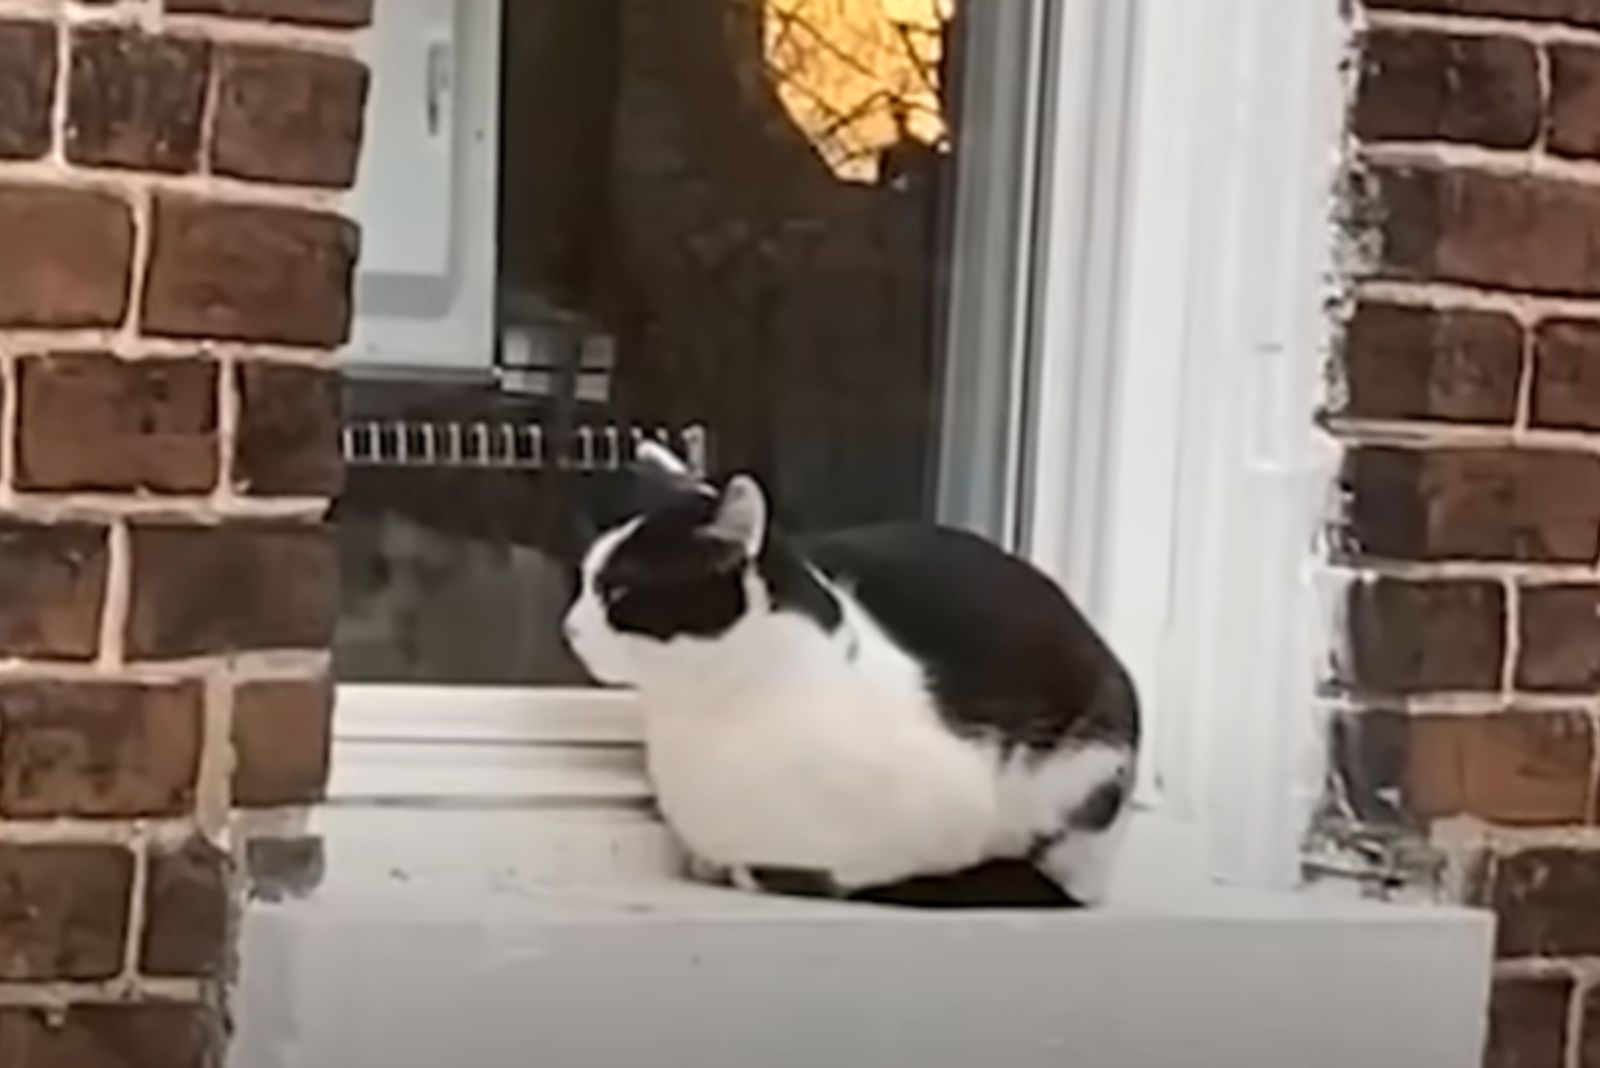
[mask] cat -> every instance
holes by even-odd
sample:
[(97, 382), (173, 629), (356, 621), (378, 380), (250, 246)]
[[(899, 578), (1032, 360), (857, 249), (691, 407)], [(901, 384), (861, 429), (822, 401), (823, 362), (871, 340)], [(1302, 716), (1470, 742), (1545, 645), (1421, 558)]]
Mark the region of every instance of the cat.
[(643, 705), (648, 770), (663, 818), (683, 842), (695, 876), (753, 889), (919, 906), (1070, 906), (1100, 904), (1127, 814), (1140, 725), (1135, 689), (1123, 665), (1063, 593), (1041, 572), (976, 535), (931, 525), (889, 523), (800, 540), (770, 522), (767, 498), (756, 479), (737, 474), (718, 486), (697, 479), (667, 448), (648, 443), (636, 463), (642, 493), (638, 513), (601, 533), (584, 554), (577, 595), (563, 626), (576, 655), (601, 684), (635, 687)]

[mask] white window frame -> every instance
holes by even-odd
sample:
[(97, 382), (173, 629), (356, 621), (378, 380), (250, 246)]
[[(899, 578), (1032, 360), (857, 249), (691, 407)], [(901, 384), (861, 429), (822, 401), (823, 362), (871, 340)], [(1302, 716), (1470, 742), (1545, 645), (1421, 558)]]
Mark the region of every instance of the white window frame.
[(1330, 329), (1333, 276), (1333, 194), (1342, 139), (1344, 27), (1336, 5), (1307, 0), (1144, 0), (1117, 8), (1084, 0), (1066, 3), (1065, 42), (1079, 41), (1078, 54), (1056, 67), (1077, 75), (1060, 89), (1039, 351), (1075, 356), (1041, 361), (1026, 546), (1075, 593), (1131, 665), (1150, 713), (1140, 788), (1152, 848), (1171, 848), (1210, 881), (1283, 889), (1300, 881), (1300, 839), (1321, 785), (1322, 759), (1315, 694), (1318, 657), (1330, 641), (1316, 579), (1324, 487), (1332, 484), (1331, 455), (1314, 426)]
[[(1332, 262), (1332, 189), (1341, 137), (1343, 25), (1334, 4), (1307, 0), (1026, 0), (1043, 25), (1052, 80), (1044, 100), (1027, 203), (1016, 224), (1041, 237), (1029, 249), (1031, 287), (989, 296), (1014, 303), (1006, 383), (1015, 435), (996, 464), (1005, 488), (971, 507), (999, 511), (1020, 549), (1066, 585), (1131, 664), (1148, 714), (1139, 812), (1123, 868), (1129, 881), (1238, 884), (1279, 890), (1298, 883), (1300, 835), (1322, 782), (1314, 693), (1316, 658), (1327, 645), (1316, 588), (1318, 515), (1330, 473), (1313, 425), (1329, 328), (1325, 308)], [(331, 796), (336, 803), (395, 800), (639, 807), (649, 801), (638, 758), (637, 710), (627, 695), (567, 690), (342, 685)], [(973, 309), (957, 309), (951, 337), (972, 337)]]

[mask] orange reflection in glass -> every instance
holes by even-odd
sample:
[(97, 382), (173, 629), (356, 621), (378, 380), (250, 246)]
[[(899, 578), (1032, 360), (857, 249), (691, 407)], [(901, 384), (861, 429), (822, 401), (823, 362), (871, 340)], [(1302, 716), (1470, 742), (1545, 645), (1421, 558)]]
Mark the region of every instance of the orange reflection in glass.
[(939, 96), (942, 24), (951, 17), (956, 0), (766, 0), (764, 17), (765, 59), (783, 106), (837, 176), (850, 181), (873, 182), (878, 178), (879, 153), (905, 138), (943, 147), (949, 135)]

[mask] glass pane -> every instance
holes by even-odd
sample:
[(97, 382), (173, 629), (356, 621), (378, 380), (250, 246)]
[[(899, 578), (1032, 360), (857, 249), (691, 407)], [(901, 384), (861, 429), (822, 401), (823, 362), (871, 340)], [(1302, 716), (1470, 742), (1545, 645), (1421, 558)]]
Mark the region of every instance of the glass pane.
[[(366, 353), (347, 383), (348, 487), (337, 508), (345, 577), (337, 666), (345, 681), (574, 684), (585, 680), (558, 633), (589, 522), (620, 492), (618, 469), (643, 435), (663, 435), (695, 464), (757, 473), (784, 523), (799, 530), (934, 516), (953, 467), (996, 445), (969, 432), (955, 438), (946, 381), (969, 382), (945, 361), (955, 277), (984, 277), (986, 263), (952, 273), (957, 248), (976, 247), (954, 220), (995, 214), (971, 211), (971, 197), (1015, 198), (993, 175), (1013, 165), (992, 156), (1004, 139), (960, 123), (963, 88), (1025, 90), (1025, 63), (1003, 69), (964, 46), (996, 31), (952, 0), (520, 0), (501, 9), (497, 254), (492, 353), (443, 352), (436, 368)], [(409, 61), (402, 45), (375, 60), (376, 92), (400, 84)], [(438, 107), (438, 71), (428, 70), (421, 93)], [(980, 193), (958, 188), (957, 175), (986, 174)], [(462, 151), (472, 124), (457, 117), (454, 151)], [(998, 346), (981, 354), (1001, 373), (1008, 355)], [(476, 195), (460, 181), (438, 185), (457, 199)]]

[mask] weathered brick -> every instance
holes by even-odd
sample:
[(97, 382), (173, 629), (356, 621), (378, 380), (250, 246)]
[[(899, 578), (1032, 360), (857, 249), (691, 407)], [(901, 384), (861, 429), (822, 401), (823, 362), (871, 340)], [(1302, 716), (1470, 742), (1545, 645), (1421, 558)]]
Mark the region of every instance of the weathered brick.
[(21, 1008), (0, 1008), (0, 1064), (12, 1068), (219, 1068), (225, 1043), (224, 1030), (215, 1010), (201, 1005), (144, 1000), (136, 1004), (78, 1004), (62, 1012)]
[(49, 659), (88, 660), (96, 654), (108, 566), (106, 531), (100, 527), (76, 524), (42, 525), (0, 522), (0, 655)]
[(1344, 414), (1362, 417), (1509, 423), (1514, 416), (1522, 356), (1522, 331), (1508, 315), (1471, 311), (1447, 311), (1369, 303), (1359, 305), (1346, 333), (1343, 356), (1347, 391)]
[(368, 85), (367, 67), (355, 59), (274, 48), (238, 46), (223, 49), (218, 60), (218, 97), (212, 142), (212, 170), (241, 178), (340, 187), (350, 187), (356, 174)]
[(1569, 977), (1496, 979), (1492, 992), (1487, 1046), (1483, 1068), (1564, 1068), (1567, 1021), (1574, 985)]
[(1600, 0), (1367, 0), (1367, 7), (1382, 9), (1398, 9), (1412, 11), (1494, 16), (1570, 22), (1582, 25), (1600, 25)]
[(1589, 819), (1595, 738), (1590, 717), (1579, 711), (1514, 711), (1487, 715), (1406, 713), (1374, 708), (1336, 714), (1330, 719), (1329, 770), (1338, 779), (1338, 796), (1355, 818), (1372, 827), (1419, 829), (1433, 819), (1466, 815), (1507, 825), (1549, 825), (1581, 823)]
[(250, 523), (223, 527), (142, 525), (132, 528), (132, 589), (126, 644), (129, 655), (141, 658), (170, 658), (272, 648), (321, 649), (330, 644), (337, 611), (338, 576), (332, 539), (326, 527)]
[(166, 0), (166, 10), (176, 13), (210, 14), (339, 27), (355, 27), (367, 25), (372, 19), (373, 0)]
[(1377, 30), (1368, 34), (1363, 44), (1361, 77), (1353, 118), (1357, 135), (1368, 140), (1403, 139), (1436, 139), (1470, 142), (1504, 148), (1529, 147), (1538, 134), (1541, 112), (1538, 62), (1534, 46), (1525, 41), (1505, 37), (1448, 35), (1430, 32)]
[(133, 869), (133, 855), (119, 846), (101, 845), (0, 843), (0, 979), (9, 981), (106, 979), (118, 973), (122, 964)]
[(200, 836), (191, 837), (175, 848), (152, 848), (145, 909), (146, 920), (141, 949), (141, 970), (150, 975), (220, 978), (228, 971), (231, 919), (230, 863), (227, 854)]
[(1600, 322), (1580, 320), (1551, 320), (1540, 324), (1535, 337), (1535, 356), (1531, 419), (1535, 425), (1558, 428), (1581, 429), (1600, 429)]
[(0, 229), (8, 249), (27, 249), (27, 255), (0, 254), (0, 327), (80, 327), (116, 325), (125, 315), (133, 246), (133, 220), (127, 202), (105, 193), (45, 186), (0, 184)]
[(60, 354), (21, 360), (17, 369), (20, 411), (16, 477), (21, 488), (35, 490), (150, 490), (168, 492), (204, 492), (215, 486), (219, 464), (217, 434), (217, 369), (213, 361), (152, 359), (127, 361), (103, 354)]
[(151, 261), (144, 302), (144, 327), (152, 333), (186, 337), (212, 337), (333, 347), (346, 340), (350, 319), (350, 285), (359, 242), (356, 226), (336, 215), (284, 208), (220, 204), (163, 195), (156, 204)]
[(1455, 282), (1557, 295), (1591, 296), (1600, 292), (1600, 216), (1600, 186), (1553, 179), (1460, 170), (1432, 171), (1413, 168), (1387, 167), (1375, 170), (1384, 207), (1380, 274), (1397, 279)]
[(1595, 955), (1600, 952), (1600, 923), (1596, 923), (1596, 902), (1600, 902), (1600, 852), (1558, 846), (1526, 850), (1498, 859), (1491, 882), (1491, 900), (1498, 917), (1498, 953), (1506, 957)]
[(240, 400), (234, 470), (237, 490), (253, 495), (338, 495), (343, 483), (343, 468), (340, 448), (341, 394), (339, 375), (318, 369), (266, 363), (245, 363), (238, 370)]
[(1500, 584), (1489, 582), (1440, 582), (1412, 583), (1384, 579), (1352, 583), (1347, 595), (1348, 655), (1337, 667), (1340, 681), (1351, 688), (1391, 693), (1443, 690), (1479, 690), (1498, 689), (1505, 645), (1504, 594)]
[(20, 681), (0, 685), (0, 811), (12, 818), (67, 816), (91, 817), (181, 815), (190, 808), (198, 769), (202, 720), (202, 694), (198, 683), (140, 684), (133, 683)]
[(55, 29), (46, 22), (0, 20), (0, 158), (37, 158), (48, 152), (51, 142), (51, 105), (57, 66)]
[(287, 805), (321, 800), (329, 768), (333, 690), (329, 679), (255, 682), (242, 686), (236, 694), (233, 722), (233, 740), (236, 756), (233, 784), (234, 802), (246, 806)]
[(1600, 456), (1575, 452), (1469, 449), (1414, 450), (1371, 448), (1354, 451), (1346, 459), (1342, 482), (1349, 495), (1348, 530), (1352, 550), (1381, 557), (1427, 560), (1457, 558), (1591, 563), (1600, 553)]
[(1520, 634), (1517, 686), (1530, 690), (1600, 692), (1600, 587), (1581, 585), (1542, 585), (1523, 587), (1520, 596), (1519, 626)]
[(1498, 823), (1526, 825), (1580, 823), (1589, 819), (1591, 790), (1594, 784), (1594, 740), (1590, 717), (1580, 712), (1514, 712), (1494, 715), (1418, 715), (1409, 720), (1404, 796), (1407, 811), (1422, 819), (1467, 815)]
[(77, 30), (73, 40), (66, 147), (68, 157), (75, 162), (173, 172), (191, 171), (197, 167), (202, 112), (209, 67), (209, 44), (196, 39), (152, 36), (133, 28), (105, 27)]
[(1600, 155), (1600, 119), (1596, 113), (1600, 106), (1600, 49), (1582, 45), (1556, 42), (1548, 46), (1550, 70), (1550, 97), (1546, 144), (1550, 151), (1568, 156), (1589, 157)]

